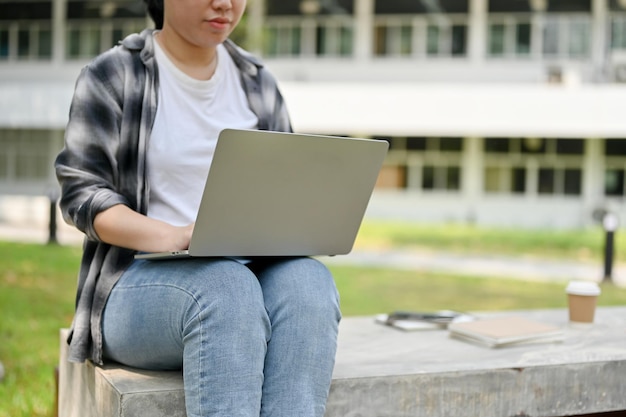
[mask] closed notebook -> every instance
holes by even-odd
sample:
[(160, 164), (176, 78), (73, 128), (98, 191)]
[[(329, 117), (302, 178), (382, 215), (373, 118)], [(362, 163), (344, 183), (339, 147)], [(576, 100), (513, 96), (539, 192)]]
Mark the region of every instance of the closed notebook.
[(551, 325), (517, 316), (502, 317), (482, 319), (470, 322), (451, 323), (448, 327), (451, 336), (490, 347), (499, 347), (519, 344), (563, 341), (564, 334), (561, 328)]

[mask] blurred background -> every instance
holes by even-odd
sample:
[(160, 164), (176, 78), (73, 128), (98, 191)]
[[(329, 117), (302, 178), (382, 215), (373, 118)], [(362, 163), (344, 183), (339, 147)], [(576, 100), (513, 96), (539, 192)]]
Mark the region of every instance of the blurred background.
[[(574, 278), (603, 281), (601, 306), (626, 305), (626, 249), (618, 237), (626, 211), (626, 0), (248, 0), (247, 12), (232, 39), (261, 57), (278, 79), (297, 132), (386, 139), (391, 146), (352, 254), (328, 260), (340, 291), (344, 316), (368, 315), (400, 309), (413, 310), (455, 309), (461, 311), (563, 308), (565, 282)], [(52, 164), (62, 145), (74, 83), (82, 67), (125, 36), (151, 25), (141, 0), (0, 0), (0, 360), (6, 372), (0, 372), (0, 417), (53, 417), (56, 385), (52, 374), (58, 361), (59, 329), (71, 324), (82, 236), (60, 220), (56, 202), (59, 192)], [(41, 245), (47, 241), (69, 245)]]
[[(607, 213), (625, 216), (626, 126), (623, 110), (626, 99), (626, 0), (250, 0), (246, 15), (233, 39), (260, 56), (279, 79), (297, 132), (383, 138), (392, 144), (368, 212), (370, 217), (527, 228), (578, 229), (599, 223)], [(75, 79), (83, 65), (126, 35), (150, 25), (141, 0), (0, 0), (0, 223), (47, 224), (49, 199), (57, 195), (52, 162), (60, 149)]]

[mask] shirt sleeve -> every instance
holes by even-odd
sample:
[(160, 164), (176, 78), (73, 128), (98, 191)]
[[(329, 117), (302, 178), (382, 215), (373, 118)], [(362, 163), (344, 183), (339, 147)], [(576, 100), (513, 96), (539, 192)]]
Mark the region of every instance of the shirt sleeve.
[(93, 220), (98, 213), (117, 204), (129, 205), (128, 200), (118, 192), (120, 170), (117, 154), (119, 147), (122, 109), (121, 102), (116, 95), (116, 86), (122, 85), (121, 81), (116, 79), (115, 73), (111, 71), (111, 76), (106, 77), (106, 66), (97, 67), (92, 64), (83, 69), (76, 83), (65, 134), (65, 146), (57, 157), (55, 164), (57, 177), (61, 187), (60, 207), (66, 222), (73, 225), (92, 240), (99, 240), (93, 226)]

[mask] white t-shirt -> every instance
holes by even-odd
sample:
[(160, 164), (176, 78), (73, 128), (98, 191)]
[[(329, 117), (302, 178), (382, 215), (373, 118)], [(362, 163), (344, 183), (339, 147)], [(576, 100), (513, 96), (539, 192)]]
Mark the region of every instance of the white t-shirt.
[(179, 226), (190, 224), (195, 220), (219, 132), (225, 128), (255, 129), (258, 124), (258, 118), (250, 109), (241, 83), (238, 69), (223, 45), (218, 46), (216, 72), (210, 80), (199, 80), (191, 78), (175, 66), (155, 40), (155, 53), (159, 74), (158, 108), (147, 151), (147, 165), (150, 184), (150, 200), (148, 216)]

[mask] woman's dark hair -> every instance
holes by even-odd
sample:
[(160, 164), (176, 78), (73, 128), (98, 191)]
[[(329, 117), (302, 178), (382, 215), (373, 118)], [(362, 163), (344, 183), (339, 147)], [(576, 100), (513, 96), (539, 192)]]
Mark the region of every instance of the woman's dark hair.
[(163, 0), (144, 0), (144, 3), (146, 3), (148, 13), (151, 18), (155, 24), (156, 29), (162, 29), (163, 25), (164, 15), (164, 9)]

